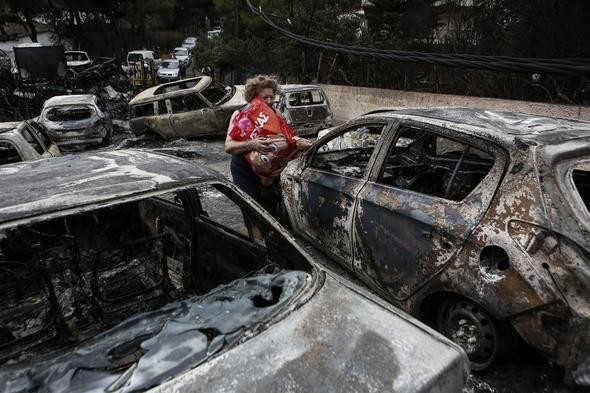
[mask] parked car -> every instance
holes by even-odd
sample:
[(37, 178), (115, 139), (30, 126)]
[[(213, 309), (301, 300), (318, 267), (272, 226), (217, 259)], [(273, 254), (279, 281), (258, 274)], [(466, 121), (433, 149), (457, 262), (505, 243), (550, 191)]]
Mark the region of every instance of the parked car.
[(198, 42), (198, 38), (194, 37), (188, 37), (184, 39), (181, 46), (186, 48), (190, 51), (192, 52), (194, 48), (195, 48)]
[(547, 118), (524, 114), (497, 112), (474, 109), (437, 108), (425, 109), (382, 110), (367, 114), (336, 128), (320, 139), (309, 152), (291, 163), (283, 172), (282, 185), (286, 208), (294, 230), (315, 244), (396, 305), (430, 323), (465, 349), (474, 369), (483, 369), (496, 359), (508, 356), (516, 348), (514, 330), (531, 346), (566, 368), (569, 381), (590, 385), (590, 322), (590, 234), (590, 123)]
[(129, 103), (130, 109), (130, 118), (129, 122), (131, 130), (137, 135), (148, 133), (154, 134), (164, 139), (185, 138), (213, 135), (224, 135), (227, 131), (229, 120), (233, 112), (246, 104), (243, 98), (243, 86), (227, 86), (207, 76), (199, 76), (156, 86), (145, 90), (132, 99)]
[(10, 122), (0, 123), (0, 165), (8, 164), (22, 161), (35, 160), (43, 158), (56, 157), (61, 155), (60, 150), (56, 143), (52, 141), (45, 128), (41, 125), (33, 121), (23, 121), (19, 122)]
[(159, 67), (158, 66), (157, 77), (158, 81), (163, 82), (168, 82), (178, 80), (180, 77), (180, 64), (179, 60), (175, 59), (167, 59), (163, 60)]
[(69, 68), (80, 69), (86, 68), (92, 65), (93, 63), (86, 51), (65, 51), (64, 54), (66, 58), (66, 63)]
[(317, 134), (319, 130), (331, 127), (333, 116), (329, 101), (326, 95), (319, 85), (281, 85), (277, 101), (273, 104), (281, 112), (287, 121), (295, 128), (297, 135), (304, 136)]
[(106, 146), (111, 143), (113, 130), (111, 118), (104, 105), (97, 96), (89, 94), (82, 95), (71, 95), (55, 96), (45, 101), (40, 114), (38, 121), (46, 127), (53, 140), (62, 148), (85, 148), (91, 146)]
[(174, 49), (172, 53), (172, 57), (176, 59), (180, 62), (186, 66), (189, 66), (191, 63), (191, 55), (190, 50), (184, 47), (178, 47)]
[[(301, 391), (339, 392), (344, 390), (369, 391), (375, 388), (407, 392), (460, 392), (468, 374), (468, 358), (456, 344), (342, 278), (320, 269), (286, 231), (267, 212), (226, 179), (208, 169), (176, 157), (140, 150), (85, 152), (36, 163), (0, 166), (0, 274), (3, 292), (0, 316), (2, 339), (0, 391), (29, 392), (44, 386), (64, 391), (129, 392), (159, 387), (159, 391), (268, 391), (286, 391), (296, 384)], [(256, 239), (247, 223), (263, 230), (263, 239)]]
[(126, 58), (127, 66), (132, 67), (144, 60), (152, 60), (155, 66), (158, 66), (161, 60), (154, 51), (148, 50), (133, 50), (128, 53)]
[(211, 29), (212, 30), (207, 31), (207, 38), (210, 39), (216, 38), (220, 36), (221, 35), (223, 31), (221, 27), (217, 26), (216, 26)]

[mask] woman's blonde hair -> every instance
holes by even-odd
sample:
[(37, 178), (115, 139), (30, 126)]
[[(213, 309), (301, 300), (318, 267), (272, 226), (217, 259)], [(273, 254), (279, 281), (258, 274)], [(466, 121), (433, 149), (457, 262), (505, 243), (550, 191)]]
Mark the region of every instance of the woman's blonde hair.
[(269, 75), (256, 75), (246, 81), (244, 92), (244, 97), (247, 102), (251, 102), (262, 90), (267, 88), (271, 88), (276, 95), (279, 91), (279, 87), (277, 79), (273, 76)]

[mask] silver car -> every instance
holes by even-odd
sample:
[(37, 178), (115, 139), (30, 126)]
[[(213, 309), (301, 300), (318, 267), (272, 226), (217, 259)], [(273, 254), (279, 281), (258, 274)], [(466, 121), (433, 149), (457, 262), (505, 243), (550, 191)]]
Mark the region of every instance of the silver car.
[(88, 94), (84, 95), (73, 95), (55, 96), (49, 99), (44, 103), (38, 121), (46, 127), (53, 140), (62, 148), (80, 149), (92, 146), (108, 146), (111, 142), (113, 129), (111, 117), (97, 96)]
[[(175, 157), (139, 150), (122, 150), (82, 153), (29, 164), (0, 166), (0, 276), (3, 300), (0, 304), (1, 361), (0, 392), (31, 392), (46, 386), (49, 390), (75, 392), (134, 392), (138, 391), (183, 392), (381, 391), (454, 393), (462, 390), (469, 370), (466, 355), (457, 345), (343, 278), (321, 269), (278, 222), (226, 179), (208, 169)], [(255, 237), (252, 226), (262, 229), (262, 238)]]
[(162, 61), (158, 68), (157, 73), (157, 78), (159, 82), (169, 82), (178, 80), (180, 77), (180, 64), (179, 60), (175, 59), (167, 59)]

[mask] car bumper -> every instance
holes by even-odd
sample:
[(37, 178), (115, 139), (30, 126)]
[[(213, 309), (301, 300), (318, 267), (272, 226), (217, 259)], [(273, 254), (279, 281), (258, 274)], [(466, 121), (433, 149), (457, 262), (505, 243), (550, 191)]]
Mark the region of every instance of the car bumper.
[(59, 147), (69, 148), (73, 148), (77, 147), (81, 148), (99, 144), (107, 137), (108, 130), (103, 127), (97, 130), (69, 131), (51, 131), (51, 137)]
[(182, 392), (241, 391), (246, 387), (249, 392), (286, 391), (295, 386), (297, 391), (319, 391), (326, 392), (359, 391), (442, 392), (461, 392), (470, 371), (466, 354), (456, 345), (424, 325), (385, 305), (378, 304), (327, 274), (324, 284), (309, 301), (264, 332), (256, 339), (250, 340), (214, 359), (152, 390), (152, 392)]

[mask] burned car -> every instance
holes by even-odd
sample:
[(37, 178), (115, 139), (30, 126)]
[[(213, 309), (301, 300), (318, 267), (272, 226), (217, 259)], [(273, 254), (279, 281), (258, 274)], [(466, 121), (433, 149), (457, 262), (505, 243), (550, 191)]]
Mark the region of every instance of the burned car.
[(56, 157), (61, 155), (61, 151), (57, 145), (51, 138), (43, 126), (33, 121), (23, 121), (19, 122), (10, 122), (0, 123), (0, 165), (44, 158)]
[(132, 99), (129, 103), (130, 109), (130, 117), (129, 124), (132, 131), (137, 135), (148, 133), (164, 139), (185, 138), (216, 135), (225, 135), (232, 113), (246, 104), (243, 95), (243, 86), (228, 86), (214, 80), (208, 76), (200, 76), (155, 86), (145, 90)]
[(286, 85), (281, 85), (277, 101), (273, 103), (275, 107), (295, 129), (297, 135), (301, 136), (316, 135), (319, 130), (331, 127), (333, 118), (333, 115), (328, 98), (320, 86), (314, 85), (298, 85), (288, 84)]
[[(50, 388), (57, 391), (134, 392), (159, 387), (158, 391), (244, 391), (283, 391), (295, 383), (304, 391), (341, 392), (344, 387), (363, 392), (369, 389), (421, 392), (456, 392), (462, 389), (468, 373), (467, 356), (457, 345), (346, 280), (319, 268), (293, 238), (255, 202), (213, 171), (176, 157), (139, 150), (121, 150), (83, 153), (43, 161), (38, 164), (21, 163), (0, 167), (4, 187), (0, 188), (0, 267), (2, 299), (0, 317), (1, 346), (0, 391), (27, 392)], [(253, 226), (259, 229), (263, 236), (254, 236)]]
[(65, 51), (64, 54), (66, 59), (66, 63), (67, 67), (77, 69), (83, 69), (88, 67), (92, 65), (92, 61), (86, 51)]
[(97, 96), (90, 94), (82, 95), (69, 95), (55, 96), (45, 101), (38, 121), (45, 126), (53, 139), (60, 147), (78, 149), (93, 146), (108, 146), (111, 142), (113, 129), (110, 115), (101, 101)]
[(514, 350), (518, 333), (526, 343), (566, 368), (568, 381), (590, 385), (590, 201), (590, 123), (473, 109), (438, 108), (424, 109), (383, 110), (367, 114), (338, 127), (317, 141), (313, 148), (286, 168), (281, 179), (286, 208), (295, 231), (317, 245), (394, 304), (427, 322), (462, 346), (468, 354), (474, 369), (483, 369), (495, 360), (508, 357)]

